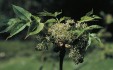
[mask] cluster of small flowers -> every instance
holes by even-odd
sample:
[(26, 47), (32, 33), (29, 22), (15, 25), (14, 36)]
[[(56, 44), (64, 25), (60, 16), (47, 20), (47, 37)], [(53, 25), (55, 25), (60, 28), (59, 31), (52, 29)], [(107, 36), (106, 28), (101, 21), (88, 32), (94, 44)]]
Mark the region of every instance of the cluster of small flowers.
[(40, 42), (42, 43), (38, 43), (36, 47), (34, 48), (39, 51), (43, 50), (47, 50), (48, 49), (48, 45), (47, 47), (46, 43)]
[(76, 64), (84, 62), (83, 61), (83, 55), (81, 55), (79, 50), (75, 47), (76, 48), (71, 48), (70, 50), (69, 57), (72, 58), (75, 63)]
[(82, 23), (76, 23), (75, 27), (76, 25), (76, 29), (83, 29), (87, 27), (87, 24), (85, 23), (80, 24)]
[(67, 30), (69, 30), (71, 26), (68, 24), (61, 23), (57, 23), (53, 25), (48, 29), (48, 33), (52, 34), (51, 35), (55, 40), (55, 42), (59, 42), (59, 41), (63, 42), (68, 41), (72, 41), (74, 35), (69, 31)]
[(83, 35), (83, 36), (76, 40), (76, 42), (72, 45), (74, 46), (70, 48), (69, 57), (73, 59), (73, 60), (76, 64), (81, 63), (83, 62), (84, 56), (86, 50), (88, 38), (86, 35)]
[[(73, 59), (73, 60), (76, 64), (84, 62), (83, 61), (84, 55), (86, 48), (88, 39), (88, 35), (87, 34), (89, 33), (85, 33), (83, 34), (78, 38), (76, 40), (76, 34), (72, 32), (71, 33), (71, 28), (73, 27), (74, 28), (75, 27), (74, 31), (75, 30), (80, 30), (80, 31), (87, 27), (87, 24), (86, 23), (80, 24), (82, 23), (75, 23), (74, 21), (70, 20), (69, 20), (65, 23), (57, 23), (53, 25), (48, 29), (48, 33), (50, 34), (50, 37), (51, 35), (54, 40), (56, 44), (57, 43), (61, 42), (63, 44), (60, 44), (60, 46), (65, 45), (66, 48), (70, 48), (69, 55), (69, 57)], [(73, 24), (74, 22), (74, 26), (72, 26), (71, 27), (71, 22)]]

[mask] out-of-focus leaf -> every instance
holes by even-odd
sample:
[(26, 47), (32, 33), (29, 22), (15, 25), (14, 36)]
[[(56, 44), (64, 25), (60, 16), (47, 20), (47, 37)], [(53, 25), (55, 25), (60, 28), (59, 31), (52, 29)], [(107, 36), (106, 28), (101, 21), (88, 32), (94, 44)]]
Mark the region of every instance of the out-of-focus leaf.
[(13, 5), (13, 9), (15, 13), (20, 19), (25, 20), (30, 20), (31, 14), (32, 13), (30, 13), (24, 9), (18, 6)]
[(108, 38), (112, 37), (112, 34), (109, 32), (105, 30), (107, 29), (102, 29), (98, 32), (98, 36), (102, 38), (105, 37), (103, 38)]
[(93, 13), (93, 9), (87, 13), (86, 14), (87, 16), (91, 16)]
[(102, 11), (101, 10), (100, 15), (103, 17), (105, 17), (106, 14)]
[(113, 23), (113, 16), (111, 14), (107, 14), (104, 19), (106, 24), (110, 24)]
[(6, 26), (9, 20), (10, 19), (0, 19), (0, 27), (5, 26)]
[(102, 11), (101, 10), (100, 15), (104, 18), (105, 24), (109, 24), (113, 23), (113, 18), (112, 14), (107, 14)]

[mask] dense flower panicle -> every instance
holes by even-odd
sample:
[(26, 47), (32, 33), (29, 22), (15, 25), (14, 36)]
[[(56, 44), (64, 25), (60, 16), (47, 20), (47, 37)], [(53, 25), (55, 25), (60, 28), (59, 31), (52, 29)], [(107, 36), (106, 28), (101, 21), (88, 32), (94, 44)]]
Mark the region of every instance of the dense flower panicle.
[[(56, 44), (57, 43), (62, 42), (62, 44), (64, 44), (66, 48), (70, 48), (69, 57), (73, 59), (76, 64), (84, 62), (83, 61), (84, 55), (87, 45), (88, 37), (88, 33), (86, 33), (86, 32), (81, 35), (80, 37), (76, 38), (77, 36), (76, 30), (82, 30), (87, 27), (87, 24), (85, 23), (82, 24), (78, 23), (74, 23), (74, 22), (75, 21), (69, 20), (65, 23), (58, 23), (54, 24), (48, 29), (48, 33), (49, 33), (52, 38), (53, 36), (53, 38)], [(69, 24), (71, 23), (72, 25), (73, 23), (75, 24), (72, 26)], [(75, 29), (72, 29), (73, 28)]]
[(87, 38), (85, 35), (84, 37), (82, 37), (76, 41), (73, 47), (72, 46), (69, 53), (69, 57), (73, 59), (73, 60), (76, 64), (84, 62), (83, 61), (84, 55), (86, 50), (87, 44), (88, 39)]
[(83, 60), (83, 55), (79, 53), (81, 52), (75, 47), (76, 48), (71, 48), (70, 50), (69, 57), (73, 59), (73, 61), (77, 64), (82, 62)]
[(48, 29), (48, 33), (55, 39), (55, 42), (59, 42), (59, 41), (63, 42), (70, 41), (71, 42), (74, 36), (74, 34), (69, 31), (69, 30), (71, 26), (68, 24), (61, 23), (57, 23), (53, 25)]

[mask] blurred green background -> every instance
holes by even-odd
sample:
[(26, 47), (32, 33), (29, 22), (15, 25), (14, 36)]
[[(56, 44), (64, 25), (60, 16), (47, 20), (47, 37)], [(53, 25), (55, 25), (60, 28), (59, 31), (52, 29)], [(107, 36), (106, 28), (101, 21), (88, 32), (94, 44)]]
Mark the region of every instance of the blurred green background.
[[(76, 20), (77, 20), (82, 16), (93, 8), (95, 14), (96, 14), (103, 18), (99, 21), (96, 21), (96, 24), (100, 25), (104, 27), (103, 29), (94, 31), (95, 33), (96, 31), (98, 35), (101, 39), (102, 43), (98, 44), (98, 42), (94, 40), (93, 41), (92, 45), (87, 49), (87, 52), (83, 63), (76, 65), (74, 63), (70, 58), (69, 60), (68, 56), (65, 57), (64, 66), (64, 70), (113, 70), (113, 28), (112, 30), (113, 24), (113, 1), (111, 0), (70, 0), (72, 1), (66, 0), (0, 0), (0, 22), (3, 22), (1, 21), (6, 20), (15, 16), (13, 11), (12, 8), (12, 4), (20, 6), (26, 9), (31, 12), (31, 13), (36, 14), (41, 11), (46, 10), (52, 12), (57, 11), (61, 11), (62, 9), (63, 15), (71, 17)], [(54, 53), (50, 51), (46, 51), (44, 52), (35, 50), (35, 47), (37, 43), (34, 38), (35, 37), (31, 37), (25, 40), (24, 41), (25, 33), (23, 30), (22, 32), (17, 35), (17, 36), (12, 38), (7, 41), (4, 39), (9, 35), (8, 33), (4, 33), (0, 34), (0, 70), (59, 70), (59, 63), (58, 54)], [(95, 22), (90, 22), (90, 25), (95, 24)], [(0, 24), (0, 28), (2, 25), (3, 24)]]

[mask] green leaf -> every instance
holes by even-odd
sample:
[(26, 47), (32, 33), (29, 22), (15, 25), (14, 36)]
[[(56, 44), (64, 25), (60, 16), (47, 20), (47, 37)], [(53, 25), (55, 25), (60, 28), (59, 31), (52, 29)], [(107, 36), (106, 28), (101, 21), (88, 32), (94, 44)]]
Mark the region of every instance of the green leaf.
[(16, 23), (12, 28), (10, 31), (10, 36), (7, 37), (7, 39), (11, 38), (12, 37), (20, 32), (24, 29), (26, 29), (24, 28), (28, 25), (26, 24), (25, 24), (22, 22), (18, 23)]
[(80, 30), (79, 33), (78, 33), (76, 38), (78, 38), (86, 31), (84, 30)]
[(37, 16), (32, 15), (32, 16), (37, 23), (40, 23), (41, 19)]
[(52, 19), (48, 19), (45, 23), (53, 23), (57, 22), (57, 20), (53, 18)]
[(13, 9), (15, 13), (20, 19), (25, 20), (30, 20), (31, 14), (32, 13), (30, 13), (24, 9), (18, 6), (13, 5)]
[(54, 17), (54, 14), (52, 13), (50, 13), (46, 11), (38, 13), (40, 17), (41, 16), (50, 16)]
[(91, 38), (89, 33), (89, 37), (86, 49), (87, 51), (87, 49), (91, 44)]
[(56, 17), (62, 13), (62, 12), (49, 13), (50, 12), (45, 11), (43, 12), (38, 13), (40, 17), (41, 16), (47, 16)]
[(45, 22), (46, 24), (46, 26), (50, 26), (54, 24), (55, 23), (57, 23), (57, 20), (52, 18), (53, 19), (49, 19)]
[(96, 15), (91, 16), (95, 19), (100, 19), (102, 18)]
[(10, 25), (11, 25), (20, 21), (20, 19), (16, 18), (12, 18), (11, 20), (10, 18), (7, 24)]
[(11, 30), (14, 25), (15, 24), (13, 24), (9, 26), (4, 30), (0, 32), (0, 33), (9, 32), (7, 31)]
[(101, 40), (100, 39), (97, 35), (98, 34), (93, 33), (89, 35), (91, 36), (90, 37), (96, 40), (100, 43), (102, 44)]
[(91, 15), (93, 14), (93, 10), (92, 10), (85, 15), (86, 16), (81, 17), (80, 21), (78, 21), (78, 23), (89, 22), (87, 21), (92, 21), (96, 19), (102, 19), (100, 17), (96, 15)]
[(61, 17), (59, 21), (61, 22), (65, 20), (70, 19), (70, 17), (62, 17), (62, 19)]
[(54, 15), (56, 17), (62, 13), (63, 12), (55, 12)]
[(77, 22), (81, 23), (86, 22), (94, 20), (95, 19), (89, 16), (84, 16), (80, 19), (81, 20)]
[(84, 30), (80, 30), (72, 29), (74, 30), (70, 30), (70, 32), (76, 35), (76, 39), (80, 37), (85, 31)]
[(20, 22), (20, 20), (16, 18), (13, 18), (9, 20), (7, 24), (9, 26), (4, 30), (0, 32), (1, 33), (2, 33), (10, 31), (15, 24), (16, 23)]
[(81, 33), (81, 30), (70, 30), (71, 33), (78, 35)]
[(35, 16), (32, 17), (35, 19), (37, 25), (35, 30), (32, 32), (28, 32), (28, 35), (27, 34), (26, 39), (28, 36), (37, 34), (42, 30), (43, 30), (44, 26), (44, 24), (42, 23), (40, 23), (40, 18)]
[(103, 28), (101, 26), (97, 25), (92, 25), (90, 26), (89, 26), (81, 30), (80, 31), (80, 32), (77, 36), (77, 38), (81, 36), (84, 32), (89, 31), (95, 29)]
[(84, 29), (85, 31), (90, 30), (102, 28), (104, 28), (98, 25), (92, 25), (90, 26), (89, 26)]
[(38, 34), (42, 29), (43, 31), (44, 25), (43, 23), (37, 23), (39, 24), (36, 29), (32, 32), (29, 33), (26, 37), (27, 39), (28, 36)]

